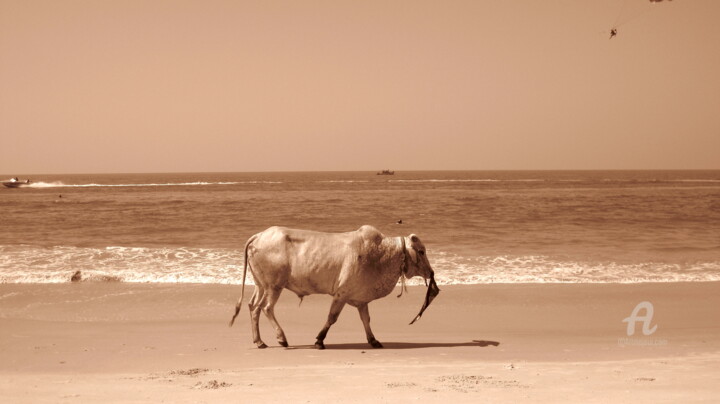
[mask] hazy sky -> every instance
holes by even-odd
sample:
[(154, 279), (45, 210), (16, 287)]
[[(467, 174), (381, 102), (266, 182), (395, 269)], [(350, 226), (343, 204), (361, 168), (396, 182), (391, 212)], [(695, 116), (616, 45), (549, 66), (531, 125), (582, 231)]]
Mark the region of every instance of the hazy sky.
[[(194, 1), (0, 0), (0, 174), (210, 171), (497, 169), (603, 169), (720, 168), (720, 0), (680, 0), (651, 4), (648, 0), (336, 1)], [(618, 22), (618, 36), (609, 41), (609, 29)]]

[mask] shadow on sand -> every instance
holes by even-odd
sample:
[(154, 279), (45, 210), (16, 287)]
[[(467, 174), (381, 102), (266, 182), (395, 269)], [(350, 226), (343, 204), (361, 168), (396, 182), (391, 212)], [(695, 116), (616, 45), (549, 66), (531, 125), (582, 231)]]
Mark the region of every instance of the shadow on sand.
[[(445, 343), (419, 343), (397, 342), (382, 342), (384, 349), (411, 349), (436, 348), (473, 347), (471, 346), (482, 347), (492, 346), (497, 347), (501, 343), (496, 341), (474, 340), (471, 342)], [(345, 350), (372, 350), (368, 343), (349, 343), (345, 344), (326, 344), (326, 349)], [(298, 346), (292, 346), (285, 349), (317, 349), (312, 345), (300, 345)]]

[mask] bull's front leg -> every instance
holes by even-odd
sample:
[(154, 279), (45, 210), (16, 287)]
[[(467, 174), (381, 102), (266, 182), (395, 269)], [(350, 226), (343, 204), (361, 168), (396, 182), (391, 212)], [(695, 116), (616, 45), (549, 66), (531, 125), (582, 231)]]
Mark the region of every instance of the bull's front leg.
[(374, 348), (383, 348), (382, 344), (376, 340), (371, 330), (370, 325), (370, 317), (369, 313), (368, 304), (366, 303), (361, 305), (357, 306), (366, 334), (368, 343)]
[(330, 328), (337, 320), (346, 302), (338, 299), (333, 299), (327, 321), (325, 325), (318, 335), (315, 345), (316, 349), (326, 349), (323, 342)]

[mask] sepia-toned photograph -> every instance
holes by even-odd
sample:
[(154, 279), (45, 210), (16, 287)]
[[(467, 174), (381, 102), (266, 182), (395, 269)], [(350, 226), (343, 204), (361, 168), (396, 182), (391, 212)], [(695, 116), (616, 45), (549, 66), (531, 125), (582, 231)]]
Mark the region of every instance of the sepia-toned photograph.
[(105, 0), (0, 0), (0, 401), (7, 404), (74, 403), (711, 403), (720, 401), (720, 4), (715, 0), (385, 0)]

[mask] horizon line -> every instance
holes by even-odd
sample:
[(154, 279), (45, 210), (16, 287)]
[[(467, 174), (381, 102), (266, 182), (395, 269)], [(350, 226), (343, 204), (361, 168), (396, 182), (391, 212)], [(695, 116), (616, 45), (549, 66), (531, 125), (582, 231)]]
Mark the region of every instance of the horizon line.
[[(153, 174), (238, 174), (242, 173), (249, 174), (314, 173), (377, 173), (384, 169), (379, 170), (277, 170), (223, 171), (139, 171), (117, 172), (70, 172), (50, 173), (46, 172), (26, 173), (21, 173), (20, 176), (35, 175), (130, 175)], [(565, 168), (563, 169), (389, 169), (395, 173), (426, 172), (564, 172), (573, 172), (628, 171), (646, 172), (651, 171), (720, 171), (720, 168), (593, 168), (587, 169)], [(18, 174), (13, 174), (9, 177), (17, 177)]]

